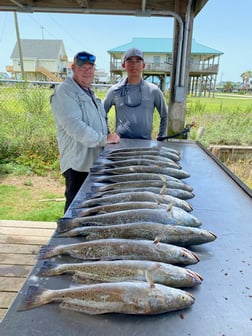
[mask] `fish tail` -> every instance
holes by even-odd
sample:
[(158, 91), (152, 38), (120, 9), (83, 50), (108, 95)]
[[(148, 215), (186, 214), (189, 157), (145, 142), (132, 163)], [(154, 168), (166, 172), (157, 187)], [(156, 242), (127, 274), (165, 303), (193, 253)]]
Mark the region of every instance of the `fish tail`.
[(96, 193), (101, 191), (101, 188), (97, 186), (91, 186), (91, 191), (92, 193)]
[(58, 272), (56, 272), (57, 267), (57, 263), (54, 262), (50, 260), (46, 260), (38, 271), (37, 274), (37, 276), (48, 276), (57, 274), (61, 274)]
[(29, 286), (27, 292), (23, 298), (18, 309), (16, 310), (19, 311), (19, 312), (29, 310), (40, 306), (44, 304), (48, 303), (44, 295), (49, 290), (42, 288), (38, 287), (33, 285), (34, 286)]
[(77, 226), (78, 225), (73, 222), (73, 218), (69, 218), (65, 217), (67, 218), (61, 218), (57, 220), (57, 232), (64, 232), (69, 230)]
[(106, 282), (103, 280), (93, 279), (88, 277), (86, 274), (87, 273), (81, 272), (75, 272), (72, 278), (76, 283), (83, 284), (93, 284), (102, 282)]
[(105, 173), (105, 169), (100, 167), (91, 167), (90, 170), (91, 173), (94, 174), (98, 174), (99, 175), (100, 174), (104, 174)]
[(51, 245), (45, 245), (47, 246), (42, 246), (38, 255), (38, 259), (41, 260), (39, 259), (44, 259), (52, 257), (58, 255), (58, 253), (56, 247)]

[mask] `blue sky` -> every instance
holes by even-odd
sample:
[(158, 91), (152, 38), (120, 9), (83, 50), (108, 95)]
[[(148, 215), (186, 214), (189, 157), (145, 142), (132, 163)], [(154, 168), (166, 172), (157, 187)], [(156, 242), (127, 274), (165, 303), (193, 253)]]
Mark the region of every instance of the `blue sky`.
[[(173, 37), (173, 19), (152, 17), (142, 18), (127, 16), (74, 14), (57, 14), (41, 13), (29, 14), (17, 13), (20, 38), (29, 39), (62, 39), (68, 56), (71, 60), (75, 53), (81, 50), (87, 50), (97, 55), (97, 66), (108, 71), (109, 67), (109, 56), (107, 50), (129, 42), (134, 37)], [(200, 43), (225, 53), (221, 57), (219, 74), (217, 80), (241, 82), (240, 74), (248, 70), (252, 70), (251, 24), (252, 0), (243, 0), (238, 3), (230, 0), (208, 0), (206, 5), (194, 20), (193, 37)], [(5, 71), (5, 65), (11, 65), (10, 56), (16, 42), (16, 33), (13, 12), (0, 12), (0, 71)]]

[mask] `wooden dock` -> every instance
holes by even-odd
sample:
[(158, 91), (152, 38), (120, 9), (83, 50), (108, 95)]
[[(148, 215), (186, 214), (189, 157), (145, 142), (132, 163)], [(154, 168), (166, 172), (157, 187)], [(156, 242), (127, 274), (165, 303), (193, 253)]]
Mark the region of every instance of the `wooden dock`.
[(45, 222), (23, 221), (0, 220), (0, 321), (3, 319), (8, 309), (11, 305), (17, 294), (23, 285), (27, 277), (30, 273), (36, 261), (36, 256), (39, 251), (41, 246), (46, 244), (56, 229), (56, 222)]
[(223, 161), (235, 159), (238, 159), (242, 157), (244, 158), (250, 156), (251, 158), (252, 150), (252, 146), (248, 146), (230, 145), (210, 145), (209, 150), (219, 159)]

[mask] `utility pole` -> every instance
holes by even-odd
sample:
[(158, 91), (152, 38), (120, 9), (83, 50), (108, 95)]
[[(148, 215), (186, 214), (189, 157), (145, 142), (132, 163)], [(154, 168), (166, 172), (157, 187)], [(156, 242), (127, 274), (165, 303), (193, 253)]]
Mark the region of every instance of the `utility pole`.
[(41, 26), (42, 36), (42, 40), (44, 40), (44, 28), (45, 27)]
[(20, 63), (21, 71), (21, 79), (23, 79), (24, 81), (25, 77), (24, 72), (23, 59), (21, 45), (19, 33), (18, 21), (17, 17), (17, 13), (15, 12), (14, 11), (14, 16), (16, 32), (18, 48), (19, 52)]

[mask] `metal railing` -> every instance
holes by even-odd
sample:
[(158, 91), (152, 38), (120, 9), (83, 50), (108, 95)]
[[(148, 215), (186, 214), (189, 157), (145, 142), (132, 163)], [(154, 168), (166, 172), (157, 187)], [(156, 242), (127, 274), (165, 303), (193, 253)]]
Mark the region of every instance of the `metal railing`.
[[(219, 65), (217, 64), (210, 64), (201, 63), (197, 64), (191, 64), (189, 70), (189, 72), (198, 73), (200, 74), (211, 73), (217, 74), (218, 72)], [(167, 63), (150, 63), (146, 62), (144, 72), (163, 72), (170, 73), (172, 69), (172, 65)], [(122, 63), (111, 63), (110, 66), (110, 70), (113, 71), (123, 71), (121, 64)]]

